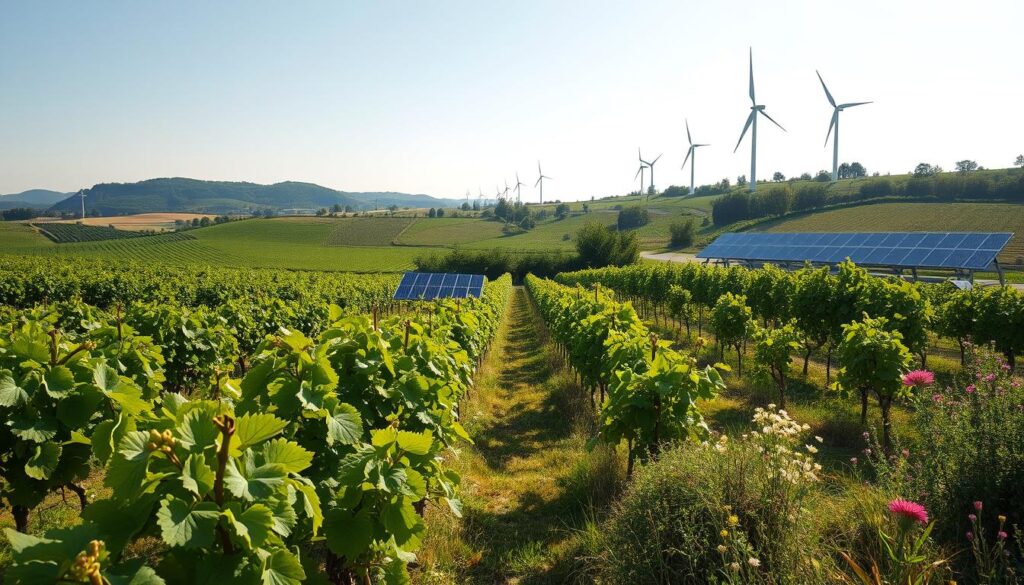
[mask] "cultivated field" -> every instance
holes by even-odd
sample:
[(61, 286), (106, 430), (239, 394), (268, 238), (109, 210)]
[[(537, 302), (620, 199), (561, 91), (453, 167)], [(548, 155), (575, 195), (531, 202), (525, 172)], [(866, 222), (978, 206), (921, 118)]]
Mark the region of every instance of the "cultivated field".
[[(135, 231), (170, 231), (175, 229), (177, 220), (188, 221), (209, 217), (212, 221), (213, 215), (190, 213), (146, 213), (134, 215), (105, 217), (88, 217), (84, 219), (58, 220), (52, 220), (53, 223), (81, 223), (92, 226), (111, 226), (117, 229)], [(35, 223), (46, 223), (46, 219), (40, 219)]]

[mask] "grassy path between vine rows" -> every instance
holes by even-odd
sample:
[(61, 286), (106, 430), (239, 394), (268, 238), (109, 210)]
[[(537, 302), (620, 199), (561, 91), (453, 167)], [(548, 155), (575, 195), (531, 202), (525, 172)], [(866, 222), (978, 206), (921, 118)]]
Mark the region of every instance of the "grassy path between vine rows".
[(414, 580), (419, 583), (450, 583), (508, 584), (566, 583), (582, 576), (577, 551), (594, 532), (593, 510), (602, 508), (612, 497), (622, 473), (615, 453), (605, 449), (587, 450), (586, 443), (594, 433), (595, 415), (587, 394), (574, 382), (524, 288), (516, 287), (495, 343), (479, 372), (472, 396), (464, 406), (463, 421), (476, 444), (462, 448), (452, 465), (462, 476), (463, 519), (458, 520), (436, 509), (428, 512), (429, 533), (420, 556), (422, 565)]

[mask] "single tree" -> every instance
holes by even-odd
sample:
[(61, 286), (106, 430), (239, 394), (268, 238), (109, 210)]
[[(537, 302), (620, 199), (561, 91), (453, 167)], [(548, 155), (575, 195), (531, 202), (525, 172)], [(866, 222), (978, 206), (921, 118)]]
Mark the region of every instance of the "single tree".
[(780, 172), (776, 171), (773, 175), (772, 181), (778, 182), (785, 181), (786, 178), (784, 174)]
[(753, 321), (752, 311), (746, 304), (747, 298), (743, 295), (738, 295), (727, 292), (719, 297), (712, 310), (711, 317), (711, 323), (720, 346), (722, 358), (724, 359), (724, 347), (729, 346), (734, 347), (737, 352), (738, 360), (737, 375), (742, 377), (742, 362), (743, 346), (749, 334)]
[(964, 174), (978, 170), (978, 163), (975, 161), (967, 159), (955, 162), (955, 166), (958, 173)]
[(1017, 156), (1015, 160), (1014, 165), (1018, 167), (1024, 168), (1024, 154), (1022, 154)]

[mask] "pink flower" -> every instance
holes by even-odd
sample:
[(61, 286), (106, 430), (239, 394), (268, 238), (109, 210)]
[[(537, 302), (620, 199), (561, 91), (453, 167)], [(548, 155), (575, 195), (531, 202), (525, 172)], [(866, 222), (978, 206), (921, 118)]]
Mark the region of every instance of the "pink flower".
[(915, 370), (907, 373), (902, 377), (902, 381), (905, 386), (910, 386), (919, 387), (928, 386), (934, 383), (935, 379), (932, 372), (925, 370)]
[(911, 501), (900, 499), (895, 499), (889, 503), (888, 508), (890, 513), (900, 518), (925, 524), (928, 522), (928, 515), (926, 509), (921, 505)]
[(970, 541), (972, 541), (974, 537), (973, 533), (970, 531), (969, 530), (966, 534), (966, 538)]
[(975, 391), (975, 385), (973, 384), (969, 384), (965, 389), (967, 393), (974, 393)]
[(974, 501), (973, 504), (975, 510), (978, 511), (982, 511), (983, 507), (983, 503), (980, 501)]
[(1006, 540), (1008, 536), (1006, 532), (1004, 531), (999, 531), (997, 535), (997, 537), (1001, 540)]
[(993, 373), (991, 373), (984, 377), (985, 381), (990, 382), (994, 381), (996, 379), (996, 375)]
[(943, 398), (941, 394), (933, 394), (932, 398), (933, 402), (937, 403), (942, 402)]
[(969, 514), (968, 516), (969, 520), (973, 523), (977, 520), (977, 516), (974, 514)]

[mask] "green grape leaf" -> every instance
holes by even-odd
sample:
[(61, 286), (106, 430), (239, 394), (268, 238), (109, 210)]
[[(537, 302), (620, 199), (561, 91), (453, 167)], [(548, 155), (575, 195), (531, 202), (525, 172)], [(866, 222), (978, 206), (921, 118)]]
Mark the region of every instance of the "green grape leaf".
[(311, 465), (313, 457), (313, 453), (292, 442), (279, 437), (264, 444), (262, 450), (263, 461), (267, 464), (278, 464), (284, 467), (285, 471), (289, 473), (300, 473)]
[(336, 443), (346, 445), (353, 444), (359, 441), (363, 434), (362, 420), (357, 409), (352, 405), (345, 403), (340, 403), (335, 409), (334, 413), (326, 418), (327, 430), (327, 441), (330, 446)]
[(31, 418), (19, 415), (14, 418), (10, 424), (11, 432), (20, 439), (37, 443), (46, 443), (52, 440), (57, 435), (58, 429), (58, 425), (55, 420), (38, 416)]
[(212, 468), (207, 464), (206, 457), (200, 453), (192, 453), (187, 458), (183, 466), (181, 480), (184, 488), (195, 494), (201, 498), (205, 496), (213, 489), (216, 476)]
[(121, 410), (130, 415), (138, 415), (151, 409), (151, 404), (142, 398), (142, 390), (133, 384), (122, 382), (118, 382), (114, 387), (103, 392), (107, 397), (120, 406)]
[(73, 429), (84, 428), (96, 413), (103, 398), (102, 394), (89, 386), (82, 386), (78, 390), (59, 400), (56, 413), (59, 421), (67, 427)]
[(236, 420), (235, 434), (233, 435), (232, 446), (239, 453), (277, 435), (287, 427), (287, 422), (270, 414), (261, 413), (257, 414), (247, 414), (240, 417)]
[(224, 481), (226, 487), (232, 494), (247, 501), (269, 498), (284, 482), (287, 477), (287, 473), (284, 467), (278, 464), (265, 464), (245, 473), (240, 470), (234, 460), (230, 460), (226, 466)]
[(373, 522), (366, 508), (355, 514), (347, 510), (335, 508), (328, 511), (325, 517), (324, 530), (327, 543), (331, 552), (351, 560), (355, 560), (368, 550), (373, 540)]
[(62, 398), (68, 394), (75, 386), (75, 381), (74, 376), (70, 369), (64, 366), (59, 365), (51, 368), (45, 373), (43, 381), (47, 394), (54, 398)]
[(138, 431), (129, 431), (121, 440), (115, 453), (111, 458), (108, 466), (105, 481), (106, 485), (112, 488), (116, 497), (124, 499), (130, 499), (138, 496), (145, 488), (149, 459), (149, 453), (146, 448), (148, 437), (146, 433)]
[(4, 406), (8, 407), (29, 402), (29, 396), (25, 389), (21, 388), (9, 373), (0, 375), (0, 406)]
[(312, 521), (313, 535), (316, 536), (324, 520), (319, 497), (316, 492), (315, 487), (306, 480), (304, 481), (293, 480), (290, 484), (302, 494), (304, 510), (306, 514)]
[(191, 451), (200, 452), (215, 445), (220, 432), (213, 422), (213, 412), (205, 409), (191, 410), (186, 414), (177, 428), (179, 440)]
[(247, 549), (260, 548), (273, 530), (274, 523), (273, 510), (262, 504), (255, 504), (244, 510), (239, 502), (232, 502), (227, 505), (222, 514), (238, 538), (245, 542)]
[(24, 467), (25, 473), (28, 477), (39, 480), (44, 480), (50, 477), (58, 465), (62, 449), (62, 446), (58, 443), (49, 442), (36, 445), (34, 455), (26, 462)]
[(425, 455), (429, 453), (433, 443), (432, 437), (429, 431), (424, 431), (421, 433), (416, 433), (405, 431), (398, 431), (397, 438), (399, 448), (409, 453), (416, 455)]
[(298, 557), (290, 551), (285, 549), (277, 549), (264, 560), (262, 579), (263, 585), (301, 585), (306, 576)]
[(157, 515), (157, 523), (161, 530), (162, 539), (171, 547), (199, 548), (206, 548), (212, 545), (214, 540), (214, 533), (220, 514), (217, 505), (212, 502), (200, 502), (191, 507), (187, 501), (168, 495), (162, 502)]
[(409, 550), (414, 550), (418, 545), (417, 535), (424, 529), (424, 524), (407, 498), (400, 497), (395, 501), (384, 504), (381, 519), (385, 529), (393, 535), (398, 545)]

